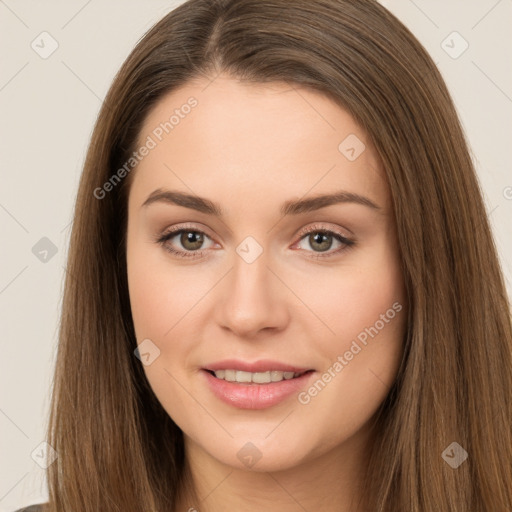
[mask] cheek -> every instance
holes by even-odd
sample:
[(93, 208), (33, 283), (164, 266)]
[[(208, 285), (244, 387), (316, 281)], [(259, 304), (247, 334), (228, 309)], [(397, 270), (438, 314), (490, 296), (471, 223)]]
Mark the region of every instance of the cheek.
[(155, 339), (162, 343), (172, 337), (174, 327), (187, 316), (208, 290), (208, 282), (204, 275), (200, 276), (194, 271), (192, 266), (173, 269), (167, 253), (162, 249), (156, 247), (154, 242), (135, 241), (131, 244), (129, 238), (127, 266), (130, 301), (135, 331), (139, 342), (145, 338)]
[[(383, 238), (375, 242), (371, 248), (347, 256), (346, 262), (341, 262), (338, 268), (319, 268), (300, 279), (294, 278), (296, 292), (322, 322), (325, 335), (318, 338), (323, 353), (331, 355), (348, 349), (352, 340), (362, 333), (361, 338), (364, 338), (365, 329), (378, 322), (377, 327), (381, 328), (383, 320), (389, 332), (388, 326), (392, 324), (400, 324), (402, 320), (394, 321), (397, 305), (394, 310), (392, 305), (398, 302), (405, 310), (405, 294), (402, 274), (399, 263), (399, 258), (392, 243)], [(388, 323), (388, 317), (392, 317), (392, 321)]]
[(151, 388), (164, 408), (173, 419), (187, 416), (186, 412), (190, 405), (189, 399), (180, 386), (190, 351), (195, 343), (193, 329), (187, 327), (193, 314), (193, 307), (206, 292), (198, 288), (199, 280), (194, 278), (193, 274), (179, 270), (173, 271), (164, 252), (151, 247), (151, 243), (145, 244), (137, 240), (131, 247), (128, 243), (128, 258), (127, 263), (128, 283), (132, 316), (137, 343), (140, 344), (147, 339), (151, 340), (151, 344), (142, 345), (152, 354), (150, 364), (145, 364), (143, 368)]
[(134, 250), (128, 266), (128, 283), (133, 321), (138, 343), (145, 338), (160, 339), (168, 329), (172, 327), (169, 311), (174, 311), (178, 304), (172, 302), (176, 295), (170, 287), (170, 282), (153, 266), (149, 266), (147, 260), (143, 259), (142, 251)]
[(340, 427), (346, 436), (353, 434), (374, 414), (388, 393), (395, 379), (403, 349), (403, 339), (406, 323), (406, 308), (404, 287), (397, 254), (388, 246), (382, 245), (382, 249), (374, 251), (368, 259), (360, 260), (360, 264), (331, 282), (322, 296), (322, 303), (317, 303), (317, 307), (322, 307), (330, 326), (335, 334), (323, 339), (316, 348), (322, 352), (324, 363), (317, 380), (301, 394), (300, 401), (305, 410), (320, 422), (332, 426), (333, 436)]
[[(219, 277), (216, 272), (200, 271), (193, 265), (176, 266), (163, 249), (155, 247), (153, 242), (144, 243), (140, 240), (133, 241), (132, 246), (128, 238), (127, 266), (130, 301), (136, 339), (139, 344), (148, 338), (157, 347), (152, 350), (159, 355), (149, 364), (143, 366), (149, 383), (159, 400), (171, 416), (181, 418), (186, 410), (190, 408), (190, 397), (180, 385), (194, 371), (197, 361), (194, 357), (201, 345), (201, 322), (205, 320), (204, 306)], [(194, 393), (193, 388), (186, 388)]]

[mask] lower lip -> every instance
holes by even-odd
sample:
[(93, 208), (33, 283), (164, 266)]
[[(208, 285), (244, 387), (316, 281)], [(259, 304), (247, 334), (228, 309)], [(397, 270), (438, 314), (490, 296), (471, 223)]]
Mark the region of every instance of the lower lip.
[(207, 380), (209, 386), (214, 395), (224, 402), (235, 407), (243, 409), (264, 409), (275, 405), (303, 389), (314, 372), (309, 372), (295, 378), (264, 384), (230, 382), (217, 378), (206, 370), (202, 370)]

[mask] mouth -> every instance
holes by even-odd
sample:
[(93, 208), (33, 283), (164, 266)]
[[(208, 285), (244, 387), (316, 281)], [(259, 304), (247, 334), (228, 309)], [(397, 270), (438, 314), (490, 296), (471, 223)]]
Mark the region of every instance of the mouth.
[(253, 363), (249, 363), (237, 360), (230, 360), (212, 364), (201, 370), (205, 378), (205, 383), (216, 398), (231, 406), (242, 409), (262, 409), (271, 407), (285, 401), (301, 391), (310, 381), (315, 371), (314, 369), (302, 368), (273, 361), (260, 361)]
[(205, 369), (205, 370), (217, 379), (240, 384), (266, 384), (299, 378), (305, 374), (313, 372), (315, 370), (308, 370), (296, 372), (292, 371), (269, 370), (264, 372), (254, 372), (232, 369), (213, 370)]

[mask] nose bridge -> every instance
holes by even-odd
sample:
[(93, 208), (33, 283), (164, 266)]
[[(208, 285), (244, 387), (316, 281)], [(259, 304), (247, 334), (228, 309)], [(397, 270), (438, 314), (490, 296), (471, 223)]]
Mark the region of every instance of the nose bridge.
[(255, 240), (246, 239), (236, 248), (236, 252), (233, 256), (233, 267), (226, 279), (223, 291), (225, 299), (220, 302), (220, 316), (218, 320), (221, 325), (228, 328), (239, 335), (252, 335), (265, 328), (281, 328), (285, 325), (288, 316), (285, 296), (279, 288), (282, 285), (268, 268), (272, 264), (269, 260), (270, 256)]
[(239, 254), (245, 249), (242, 244), (237, 248), (237, 252), (233, 262), (233, 270), (231, 273), (231, 281), (232, 293), (245, 301), (248, 299), (253, 300), (264, 300), (267, 295), (270, 296), (269, 291), (269, 281), (268, 258), (267, 254), (262, 254), (256, 257), (251, 254), (252, 249), (247, 250), (247, 254), (251, 258), (245, 259), (244, 255)]

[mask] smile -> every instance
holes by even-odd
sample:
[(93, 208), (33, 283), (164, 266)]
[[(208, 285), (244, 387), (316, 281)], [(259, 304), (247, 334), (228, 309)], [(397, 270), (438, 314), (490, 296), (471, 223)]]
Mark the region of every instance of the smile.
[(205, 384), (215, 398), (231, 406), (241, 409), (249, 409), (256, 410), (268, 408), (276, 405), (297, 394), (306, 387), (314, 374), (316, 370), (293, 366), (275, 361), (260, 361), (251, 363), (238, 360), (227, 360), (211, 364), (202, 368), (201, 374), (205, 380)]
[(265, 384), (273, 382), (279, 382), (284, 380), (288, 380), (299, 377), (307, 372), (287, 372), (275, 370), (263, 372), (252, 372), (231, 369), (212, 371), (216, 378), (230, 382), (244, 383)]

